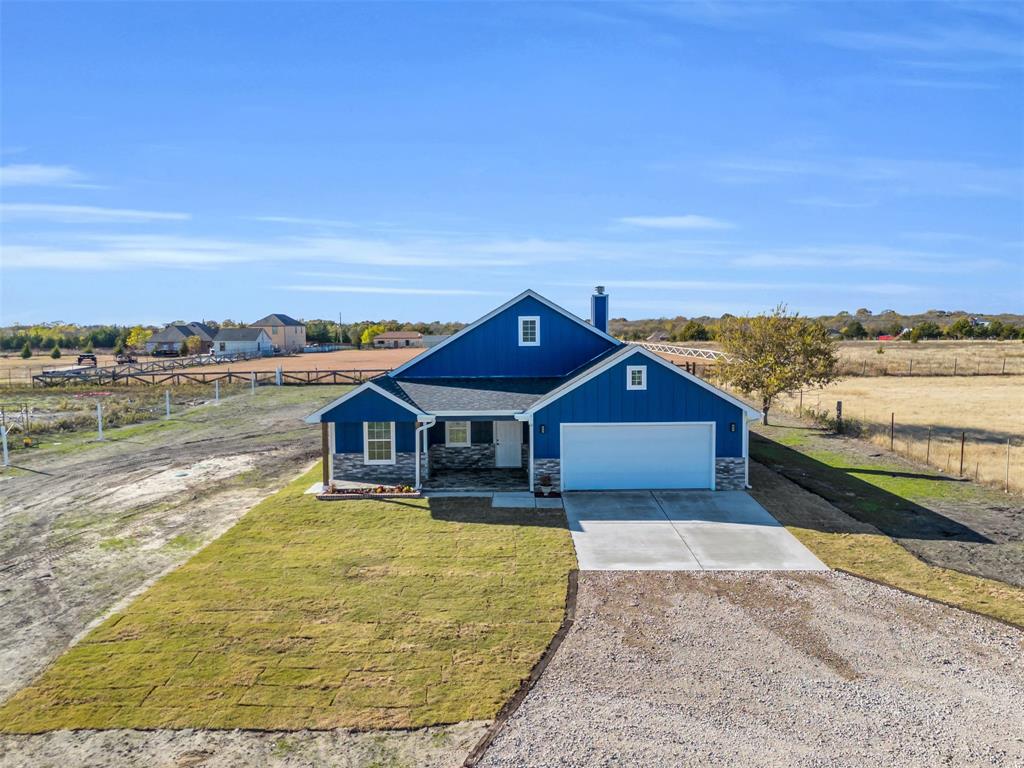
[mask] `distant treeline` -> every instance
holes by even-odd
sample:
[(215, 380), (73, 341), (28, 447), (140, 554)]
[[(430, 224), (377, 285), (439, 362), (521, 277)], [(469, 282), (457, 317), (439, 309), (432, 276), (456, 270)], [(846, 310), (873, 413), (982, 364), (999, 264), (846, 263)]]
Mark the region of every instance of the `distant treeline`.
[[(160, 330), (163, 326), (78, 325), (58, 322), (29, 326), (17, 325), (0, 328), (0, 352), (21, 351), (27, 342), (30, 349), (50, 351), (55, 347), (72, 350), (90, 347), (109, 349), (127, 346), (134, 327), (153, 332)], [(437, 321), (428, 323), (400, 323), (394, 320), (368, 320), (340, 325), (335, 321), (319, 319), (307, 321), (307, 341), (318, 343), (348, 343), (359, 345), (369, 328), (371, 337), (378, 332), (394, 330), (417, 331), (426, 335), (448, 335), (464, 327), (463, 323)], [(241, 327), (245, 324), (227, 318), (222, 321), (203, 321), (213, 329)]]
[[(863, 339), (886, 335), (914, 340), (943, 338), (962, 339), (1024, 339), (1024, 315), (973, 315), (960, 311), (931, 310), (917, 315), (903, 315), (889, 309), (875, 315), (865, 308), (852, 313), (844, 312), (815, 319), (844, 338)], [(80, 325), (55, 322), (29, 326), (17, 325), (0, 328), (0, 352), (19, 351), (27, 344), (33, 350), (104, 348), (125, 347), (134, 327), (115, 325)], [(426, 335), (449, 335), (465, 327), (463, 322), (438, 322), (402, 323), (395, 320), (368, 320), (340, 324), (334, 320), (315, 319), (306, 321), (306, 338), (311, 343), (336, 343), (360, 345), (383, 331), (416, 331)], [(690, 318), (682, 317), (633, 320), (614, 318), (610, 321), (610, 333), (625, 340), (644, 340), (654, 335), (675, 342), (714, 341), (717, 325), (731, 314), (717, 318), (705, 317)], [(242, 322), (226, 319), (222, 321), (203, 321), (213, 329), (245, 326)], [(159, 331), (163, 326), (134, 326), (135, 330)]]
[[(887, 310), (876, 315), (865, 309), (859, 309), (854, 313), (842, 312), (836, 315), (812, 318), (845, 339), (867, 339), (885, 335), (912, 340), (948, 338), (953, 339), (998, 339), (1007, 340), (1024, 339), (1024, 315), (972, 315), (968, 313), (933, 310), (917, 315), (902, 315), (892, 310)], [(616, 318), (610, 319), (610, 330), (613, 335), (626, 340), (645, 340), (652, 337), (675, 342), (714, 341), (717, 326), (732, 315), (727, 314), (719, 318), (704, 317), (690, 318), (683, 317), (634, 320)]]

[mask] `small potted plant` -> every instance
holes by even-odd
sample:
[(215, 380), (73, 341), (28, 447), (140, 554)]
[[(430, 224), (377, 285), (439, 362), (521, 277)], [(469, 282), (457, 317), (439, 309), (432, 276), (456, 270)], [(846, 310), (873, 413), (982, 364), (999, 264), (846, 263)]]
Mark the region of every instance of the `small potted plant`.
[(544, 496), (550, 495), (553, 485), (551, 476), (548, 474), (543, 474), (538, 478), (538, 483)]

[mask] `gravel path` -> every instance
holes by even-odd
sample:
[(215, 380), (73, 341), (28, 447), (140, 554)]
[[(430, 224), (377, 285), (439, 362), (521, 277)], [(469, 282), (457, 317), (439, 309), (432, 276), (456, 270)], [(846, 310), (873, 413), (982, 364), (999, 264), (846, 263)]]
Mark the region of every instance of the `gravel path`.
[(576, 622), (542, 678), (491, 746), (480, 766), (813, 766), (1024, 766), (1024, 632), (842, 574), (581, 572)]

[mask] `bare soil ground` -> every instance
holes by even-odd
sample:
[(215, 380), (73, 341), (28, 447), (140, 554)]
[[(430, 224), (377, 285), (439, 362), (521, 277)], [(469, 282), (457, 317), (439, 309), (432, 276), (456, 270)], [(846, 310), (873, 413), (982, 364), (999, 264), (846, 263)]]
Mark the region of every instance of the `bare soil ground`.
[(397, 367), (423, 351), (423, 348), (401, 348), (399, 349), (383, 349), (341, 350), (332, 352), (308, 353), (241, 361), (210, 366), (202, 366), (189, 370), (197, 372), (205, 372), (222, 370), (245, 371), (271, 371), (280, 366), (286, 371), (305, 370), (388, 370)]
[(311, 766), (345, 768), (456, 768), (481, 737), (488, 722), (466, 722), (454, 725), (409, 731), (378, 731), (361, 733), (345, 731), (260, 732), (248, 731), (162, 730), (59, 731), (37, 736), (0, 736), (0, 765), (4, 768), (24, 768), (28, 766), (116, 766), (120, 768), (237, 768), (241, 766), (257, 766), (269, 768), (307, 768)]
[(88, 442), (82, 436), (58, 436), (41, 448), (15, 457), (16, 468), (0, 473), (0, 682), (0, 699), (27, 683), (93, 621), (119, 601), (186, 558), (200, 546), (220, 534), (253, 505), (311, 463), (319, 454), (319, 432), (300, 419), (345, 389), (338, 387), (308, 388), (267, 388), (181, 413), (170, 421), (149, 422), (109, 432), (107, 443)]
[(817, 768), (972, 766), (1024, 765), (1024, 725), (1018, 705), (1024, 693), (1024, 632), (843, 574), (582, 572), (575, 623), (540, 680), (484, 756), (480, 766), (518, 768), (533, 766), (813, 766)]

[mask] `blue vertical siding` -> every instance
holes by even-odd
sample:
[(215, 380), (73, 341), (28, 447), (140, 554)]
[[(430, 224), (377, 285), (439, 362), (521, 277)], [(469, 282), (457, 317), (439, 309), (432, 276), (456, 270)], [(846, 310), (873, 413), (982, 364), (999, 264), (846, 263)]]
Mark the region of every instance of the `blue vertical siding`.
[[(565, 375), (616, 344), (528, 296), (448, 345), (440, 348), (399, 374), (399, 378), (531, 376), (544, 377)], [(540, 320), (540, 346), (518, 346), (518, 316), (538, 316)]]
[(363, 423), (369, 421), (387, 421), (396, 423), (396, 450), (400, 452), (412, 452), (414, 448), (415, 418), (414, 413), (372, 390), (365, 390), (356, 396), (325, 413), (322, 417), (322, 421), (335, 422), (335, 436), (336, 452), (363, 452)]
[(607, 294), (594, 294), (591, 298), (592, 313), (591, 318), (594, 327), (607, 332), (609, 316), (609, 298)]
[[(560, 458), (560, 424), (565, 423), (612, 422), (716, 421), (716, 453), (718, 457), (742, 457), (742, 410), (721, 397), (637, 352), (534, 414), (534, 458)], [(645, 365), (647, 369), (647, 390), (626, 390), (626, 367), (630, 365)], [(730, 422), (736, 425), (736, 432), (729, 431)], [(543, 435), (539, 432), (542, 424), (545, 430)]]

